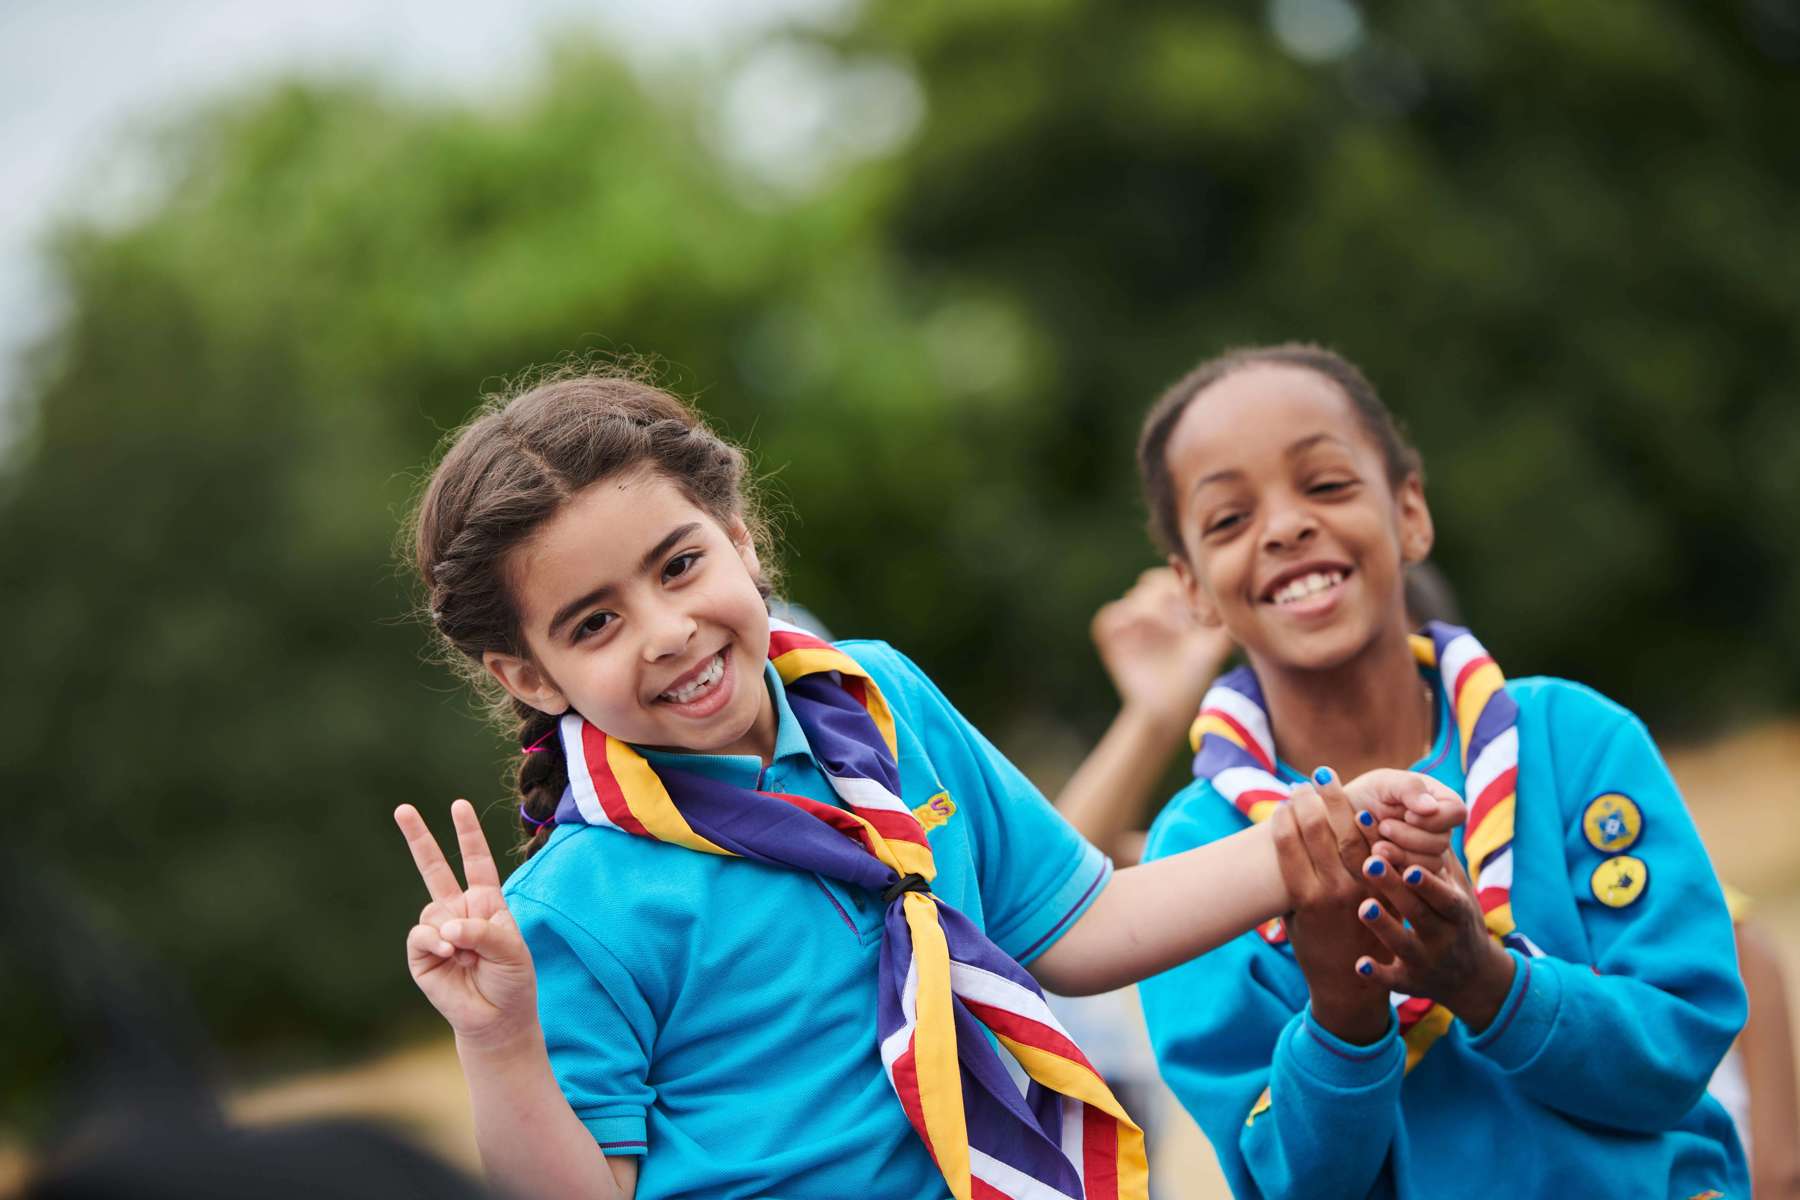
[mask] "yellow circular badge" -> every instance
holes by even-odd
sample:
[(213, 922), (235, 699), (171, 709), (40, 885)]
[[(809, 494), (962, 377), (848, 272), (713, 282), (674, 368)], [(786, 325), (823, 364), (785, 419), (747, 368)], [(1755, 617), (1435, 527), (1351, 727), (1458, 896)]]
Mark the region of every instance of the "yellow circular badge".
[(1587, 806), (1583, 818), (1583, 828), (1587, 841), (1597, 850), (1615, 854), (1625, 850), (1637, 842), (1643, 830), (1643, 819), (1640, 809), (1630, 798), (1620, 793), (1608, 793), (1598, 797)]
[(1593, 894), (1604, 905), (1615, 908), (1625, 907), (1635, 902), (1642, 896), (1648, 882), (1648, 869), (1643, 860), (1629, 855), (1618, 855), (1605, 861), (1594, 871), (1590, 881)]

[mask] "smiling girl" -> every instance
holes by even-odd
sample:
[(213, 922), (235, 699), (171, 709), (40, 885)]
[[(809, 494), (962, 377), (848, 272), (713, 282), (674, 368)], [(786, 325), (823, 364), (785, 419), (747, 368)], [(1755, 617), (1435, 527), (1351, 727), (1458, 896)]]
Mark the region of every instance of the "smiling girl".
[[(1152, 828), (1146, 858), (1168, 862), (1266, 823), (1272, 828), (1295, 911), (1141, 987), (1163, 1075), (1208, 1135), (1236, 1194), (1245, 1197), (1748, 1196), (1743, 1156), (1725, 1112), (1703, 1089), (1746, 1015), (1722, 893), (1680, 797), (1640, 721), (1582, 685), (1546, 678), (1507, 680), (1469, 631), (1435, 623), (1414, 637), (1404, 614), (1403, 568), (1427, 557), (1434, 534), (1419, 462), (1367, 380), (1346, 360), (1315, 346), (1287, 345), (1235, 352), (1202, 365), (1167, 392), (1146, 419), (1139, 456), (1154, 526), (1200, 620), (1225, 627), (1249, 661), (1209, 690), (1194, 728), (1196, 781), (1172, 800)], [(1440, 868), (1392, 870), (1378, 859), (1349, 872), (1318, 825), (1322, 814), (1275, 802), (1304, 763), (1334, 762), (1346, 772), (1409, 766), (1468, 796), (1469, 826)], [(1412, 830), (1389, 818), (1377, 830), (1412, 845)]]
[[(632, 379), (576, 374), (492, 403), (459, 433), (430, 480), (418, 513), (415, 553), (435, 627), (475, 678), (501, 688), (522, 745), (519, 813), (532, 855), (503, 887), (470, 805), (453, 805), (467, 883), (461, 886), (413, 808), (396, 813), (432, 898), (407, 940), (412, 975), (456, 1031), (486, 1165), (509, 1189), (530, 1196), (1037, 1197), (1143, 1197), (1142, 1135), (1046, 1009), (1036, 979), (1070, 994), (1111, 988), (1186, 959), (1291, 906), (1267, 830), (1253, 830), (1151, 866), (1114, 871), (906, 658), (881, 642), (826, 643), (771, 619), (741, 456), (670, 395)], [(1373, 832), (1356, 826), (1351, 802), (1406, 823), (1413, 844), (1440, 853), (1463, 806), (1424, 777), (1388, 772), (1307, 790), (1296, 806), (1346, 832), (1338, 850), (1350, 870), (1369, 858)], [(1034, 1081), (1024, 1095), (1002, 1067), (1001, 1046)]]

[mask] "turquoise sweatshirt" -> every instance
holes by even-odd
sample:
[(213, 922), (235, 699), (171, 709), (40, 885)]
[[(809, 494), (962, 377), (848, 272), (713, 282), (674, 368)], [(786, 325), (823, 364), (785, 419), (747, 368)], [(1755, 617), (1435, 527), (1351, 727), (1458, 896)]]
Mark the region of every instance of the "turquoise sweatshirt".
[[(1607, 1196), (1748, 1198), (1747, 1168), (1731, 1120), (1704, 1088), (1747, 1015), (1730, 921), (1717, 879), (1673, 780), (1641, 721), (1581, 684), (1536, 677), (1507, 683), (1519, 707), (1520, 758), (1512, 904), (1518, 926), (1546, 955), (1517, 961), (1511, 989), (1494, 1021), (1478, 1035), (1456, 1021), (1409, 1075), (1396, 1028), (1371, 1046), (1350, 1045), (1324, 1030), (1310, 1015), (1307, 986), (1290, 948), (1250, 934), (1140, 985), (1151, 1035), (1164, 1077), (1209, 1138), (1236, 1196), (1269, 1198)], [(1146, 857), (1166, 857), (1241, 830), (1247, 820), (1208, 784), (1197, 780), (1171, 800), (1152, 828)], [(1463, 791), (1457, 731), (1440, 696), (1437, 743), (1415, 768)], [(1250, 1118), (1266, 1086), (1272, 1104)], [(1282, 763), (1283, 778), (1302, 777)]]

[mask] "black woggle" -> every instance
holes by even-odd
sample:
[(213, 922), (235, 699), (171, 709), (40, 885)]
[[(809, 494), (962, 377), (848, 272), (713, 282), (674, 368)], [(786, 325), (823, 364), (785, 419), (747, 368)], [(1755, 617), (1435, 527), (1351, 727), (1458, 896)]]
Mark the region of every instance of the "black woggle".
[(915, 892), (930, 894), (929, 882), (922, 875), (910, 872), (889, 885), (882, 893), (882, 900), (885, 905), (891, 904), (902, 895), (908, 892)]

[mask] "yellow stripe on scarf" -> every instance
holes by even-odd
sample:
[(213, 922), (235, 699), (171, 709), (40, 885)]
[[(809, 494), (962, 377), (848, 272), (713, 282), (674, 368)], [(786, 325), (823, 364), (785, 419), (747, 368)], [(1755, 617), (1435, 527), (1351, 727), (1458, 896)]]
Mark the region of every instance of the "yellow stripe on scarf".
[(1512, 840), (1516, 802), (1516, 793), (1508, 793), (1491, 807), (1478, 827), (1466, 836), (1464, 848), (1465, 857), (1469, 865), (1472, 881), (1478, 884), (1481, 870), (1488, 858)]
[(1209, 734), (1216, 735), (1237, 746), (1248, 751), (1243, 739), (1229, 723), (1209, 713), (1204, 713), (1193, 722), (1189, 734), (1190, 747), (1197, 753), (1203, 738)]
[(676, 807), (662, 782), (646, 759), (627, 743), (608, 735), (605, 744), (608, 763), (631, 814), (657, 839), (715, 855), (736, 856), (694, 831)]
[(1434, 1043), (1447, 1032), (1454, 1018), (1454, 1014), (1441, 1004), (1434, 1004), (1404, 1035), (1407, 1051), (1405, 1071), (1409, 1073)]
[(914, 1030), (914, 1064), (922, 1113), (931, 1148), (939, 1167), (957, 1200), (971, 1200), (972, 1190), (968, 1138), (954, 1022), (947, 942), (933, 900), (923, 893), (913, 892), (903, 895), (903, 909), (913, 941), (913, 963), (916, 976), (916, 1020)]
[(1470, 673), (1456, 699), (1457, 719), (1465, 756), (1476, 724), (1491, 696), (1504, 686), (1504, 676), (1497, 665), (1491, 659)]
[(771, 660), (784, 684), (811, 674), (832, 671), (865, 681), (865, 705), (892, 755), (898, 756), (897, 730), (891, 711), (872, 677), (850, 656), (832, 646), (798, 647)]

